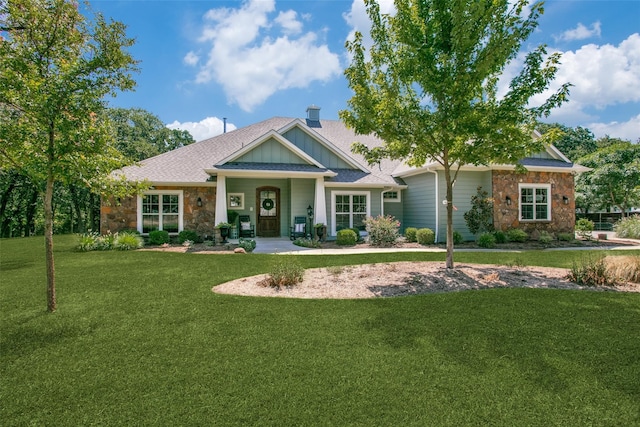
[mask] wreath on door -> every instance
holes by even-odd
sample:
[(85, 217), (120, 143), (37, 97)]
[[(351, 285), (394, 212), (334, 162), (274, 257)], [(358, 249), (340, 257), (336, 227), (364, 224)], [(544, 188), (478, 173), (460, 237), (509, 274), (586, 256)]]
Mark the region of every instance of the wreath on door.
[(270, 211), (274, 206), (274, 202), (273, 200), (268, 198), (268, 199), (263, 200), (262, 205), (262, 206), (265, 210)]

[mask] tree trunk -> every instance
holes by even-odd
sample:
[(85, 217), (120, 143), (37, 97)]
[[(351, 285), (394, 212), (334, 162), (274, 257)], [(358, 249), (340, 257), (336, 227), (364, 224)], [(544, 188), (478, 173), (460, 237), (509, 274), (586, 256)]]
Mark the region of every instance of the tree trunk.
[[(453, 197), (452, 192), (453, 186), (451, 176), (450, 167), (446, 161), (445, 162), (446, 199), (447, 224), (446, 231), (446, 269), (454, 269), (454, 264), (453, 253), (454, 249), (453, 240), (453, 205), (452, 201)], [(435, 208), (439, 210), (439, 207)]]
[[(53, 248), (53, 206), (54, 178), (52, 166), (50, 168), (47, 173), (47, 177), (45, 193), (43, 202), (44, 208), (44, 223), (45, 251), (46, 264), (47, 286), (47, 308), (49, 312), (54, 312), (57, 308), (55, 288), (55, 272)], [(54, 145), (55, 139), (54, 124), (51, 122), (49, 132), (49, 145), (48, 150), (49, 164), (52, 165), (54, 158)]]
[(52, 207), (53, 191), (54, 184), (51, 176), (49, 176), (47, 180), (44, 201), (45, 231), (44, 229), (45, 241), (46, 271), (47, 277), (47, 308), (49, 312), (54, 312), (56, 308), (55, 277), (55, 273), (53, 247), (53, 211)]

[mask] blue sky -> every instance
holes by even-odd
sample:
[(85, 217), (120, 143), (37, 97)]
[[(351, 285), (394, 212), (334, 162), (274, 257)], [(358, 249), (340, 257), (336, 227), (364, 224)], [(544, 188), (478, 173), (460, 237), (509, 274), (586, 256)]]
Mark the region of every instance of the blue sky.
[[(127, 34), (137, 40), (131, 52), (141, 63), (135, 92), (121, 94), (111, 102), (111, 106), (143, 108), (160, 117), (169, 127), (189, 130), (197, 141), (222, 132), (222, 118), (227, 117), (227, 130), (248, 125), (273, 116), (305, 117), (307, 105), (320, 105), (322, 119), (336, 119), (351, 95), (342, 72), (348, 64), (344, 43), (354, 30), (367, 31), (368, 20), (361, 0), (259, 0), (229, 1), (97, 0), (90, 3), (93, 10), (127, 25)], [(571, 126), (586, 126), (598, 137), (606, 135), (637, 141), (640, 137), (640, 0), (548, 0), (537, 30), (527, 42), (526, 50), (545, 43), (550, 51), (563, 53), (562, 65), (558, 73), (556, 86), (568, 81), (572, 83), (570, 102), (554, 112), (548, 120)], [(520, 57), (506, 70), (507, 74), (518, 69)], [(382, 10), (390, 10), (392, 0), (380, 1)]]

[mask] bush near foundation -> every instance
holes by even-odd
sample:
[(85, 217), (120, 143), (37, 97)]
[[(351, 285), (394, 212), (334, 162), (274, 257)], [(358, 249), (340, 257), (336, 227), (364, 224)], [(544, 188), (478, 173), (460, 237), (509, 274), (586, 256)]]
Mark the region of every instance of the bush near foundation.
[(357, 242), (357, 237), (355, 232), (351, 229), (338, 230), (337, 235), (336, 244), (343, 246), (354, 246)]
[(434, 244), (435, 240), (435, 235), (434, 231), (428, 228), (422, 228), (417, 230), (416, 235), (416, 239), (419, 244), (424, 245), (429, 245)]

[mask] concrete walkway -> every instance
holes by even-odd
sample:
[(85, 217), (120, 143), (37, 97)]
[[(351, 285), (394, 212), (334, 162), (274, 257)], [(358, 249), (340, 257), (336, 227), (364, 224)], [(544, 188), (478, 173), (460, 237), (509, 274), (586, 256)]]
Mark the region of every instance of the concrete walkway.
[[(294, 245), (292, 241), (285, 237), (268, 238), (260, 237), (255, 237), (256, 247), (253, 253), (311, 255), (343, 255), (369, 253), (389, 253), (412, 252), (446, 252), (445, 248), (435, 247), (413, 248), (351, 248), (347, 247), (339, 249), (323, 249), (307, 248)], [(619, 241), (630, 242), (635, 243), (631, 246), (627, 245), (615, 246), (616, 247), (607, 246), (606, 249), (613, 250), (640, 250), (640, 240), (624, 239), (617, 239), (614, 232), (605, 232), (599, 231), (594, 233), (594, 239), (598, 238), (598, 234), (607, 233), (607, 240), (614, 242)], [(521, 250), (489, 249), (470, 249), (455, 249), (456, 252), (522, 252)], [(572, 247), (568, 248), (550, 248), (544, 250), (593, 250), (602, 249), (602, 247)], [(235, 244), (238, 241), (229, 239)]]

